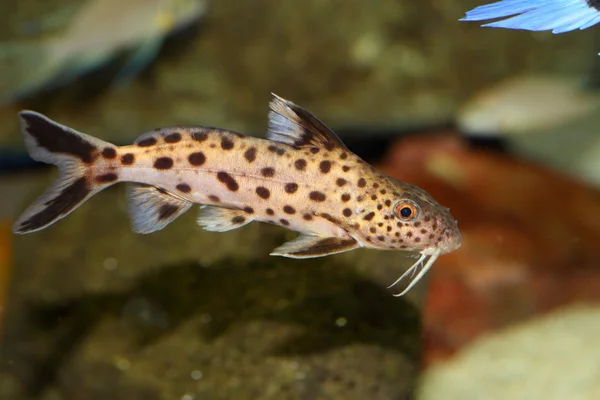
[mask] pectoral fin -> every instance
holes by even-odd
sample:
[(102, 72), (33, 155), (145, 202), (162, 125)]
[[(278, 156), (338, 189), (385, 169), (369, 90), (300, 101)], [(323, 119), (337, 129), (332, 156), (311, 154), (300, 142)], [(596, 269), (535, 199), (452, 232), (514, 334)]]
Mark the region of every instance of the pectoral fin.
[(201, 209), (201, 213), (197, 220), (197, 222), (204, 230), (216, 232), (224, 232), (241, 227), (253, 221), (244, 211), (235, 209), (230, 209), (212, 206), (205, 206)]
[(342, 239), (334, 237), (311, 236), (307, 235), (302, 235), (274, 249), (270, 255), (275, 255), (293, 258), (311, 258), (324, 256), (343, 252), (355, 249), (361, 246), (353, 239)]

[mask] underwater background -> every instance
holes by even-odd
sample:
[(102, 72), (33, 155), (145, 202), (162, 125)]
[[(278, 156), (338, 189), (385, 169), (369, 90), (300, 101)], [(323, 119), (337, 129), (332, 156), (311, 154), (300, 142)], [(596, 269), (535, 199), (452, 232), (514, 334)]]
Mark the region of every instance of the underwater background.
[[(237, 0), (0, 0), (0, 399), (178, 399), (600, 399), (600, 184), (600, 94), (600, 27), (558, 35), (484, 28), (457, 20), (483, 1)], [(73, 128), (118, 144), (129, 144), (146, 131), (165, 126), (205, 124), (263, 138), (272, 91), (311, 111), (339, 135), (351, 150), (388, 175), (425, 189), (457, 218), (464, 242), (459, 250), (440, 257), (426, 277), (403, 298), (387, 287), (415, 261), (409, 254), (362, 249), (323, 258), (296, 260), (267, 256), (271, 250), (296, 234), (267, 224), (254, 224), (226, 233), (206, 233), (195, 224), (192, 212), (153, 235), (135, 235), (130, 228), (124, 185), (107, 189), (52, 227), (27, 236), (13, 236), (13, 221), (55, 176), (55, 171), (28, 158), (19, 132), (17, 111), (30, 108)]]

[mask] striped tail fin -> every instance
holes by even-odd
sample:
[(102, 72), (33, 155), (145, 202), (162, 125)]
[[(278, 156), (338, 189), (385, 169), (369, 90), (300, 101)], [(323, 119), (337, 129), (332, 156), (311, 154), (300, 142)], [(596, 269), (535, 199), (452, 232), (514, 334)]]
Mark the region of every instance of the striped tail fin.
[(59, 168), (59, 177), (38, 199), (33, 202), (19, 218), (13, 226), (13, 233), (24, 234), (40, 230), (65, 217), (85, 201), (99, 191), (115, 183), (115, 181), (99, 183), (91, 179), (90, 168), (101, 154), (116, 154), (117, 150), (116, 146), (93, 137), (76, 131), (53, 121), (41, 114), (31, 111), (23, 111), (19, 113), (21, 128), (29, 154), (34, 160), (55, 165)]

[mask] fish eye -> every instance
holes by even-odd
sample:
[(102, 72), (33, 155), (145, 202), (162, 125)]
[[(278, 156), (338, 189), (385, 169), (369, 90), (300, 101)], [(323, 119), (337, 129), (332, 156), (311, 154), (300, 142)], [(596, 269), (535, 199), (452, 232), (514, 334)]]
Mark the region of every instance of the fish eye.
[(418, 215), (418, 209), (417, 205), (413, 202), (409, 200), (402, 200), (395, 205), (394, 210), (395, 215), (400, 219), (407, 221), (415, 219)]

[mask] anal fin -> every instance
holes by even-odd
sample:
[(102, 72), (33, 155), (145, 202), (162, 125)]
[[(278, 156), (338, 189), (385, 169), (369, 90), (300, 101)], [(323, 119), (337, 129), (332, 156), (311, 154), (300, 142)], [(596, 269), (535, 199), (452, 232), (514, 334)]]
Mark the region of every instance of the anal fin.
[(147, 185), (129, 185), (129, 205), (133, 231), (142, 234), (148, 234), (163, 228), (185, 212), (191, 207), (192, 203), (163, 189)]
[(361, 247), (355, 239), (344, 239), (333, 237), (327, 237), (302, 235), (292, 240), (287, 242), (273, 250), (272, 255), (282, 256), (292, 258), (311, 258), (324, 256), (343, 252), (355, 249)]
[(201, 213), (196, 222), (205, 230), (215, 232), (224, 232), (239, 228), (253, 221), (244, 211), (236, 209), (229, 209), (221, 207), (211, 206), (205, 206), (201, 209)]

